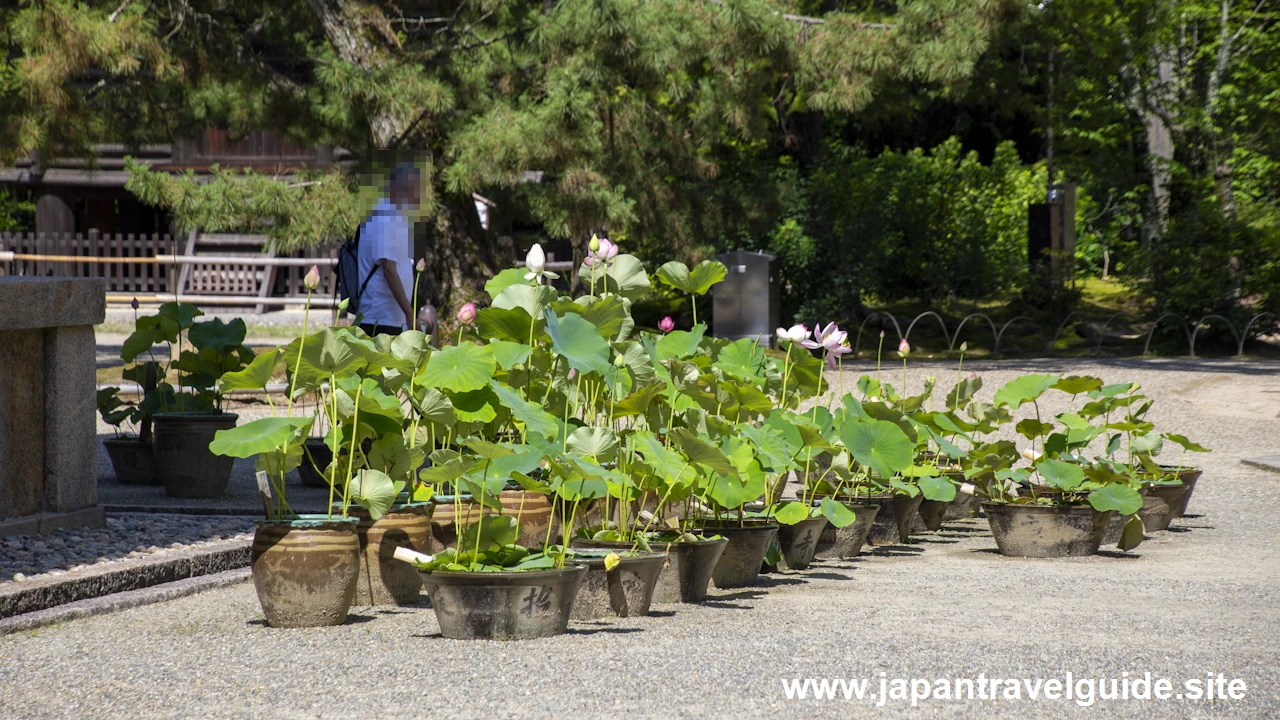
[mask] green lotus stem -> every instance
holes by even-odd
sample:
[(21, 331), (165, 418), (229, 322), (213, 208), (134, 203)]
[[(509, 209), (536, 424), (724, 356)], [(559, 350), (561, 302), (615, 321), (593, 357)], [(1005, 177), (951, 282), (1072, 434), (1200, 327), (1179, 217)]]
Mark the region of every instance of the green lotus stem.
[(786, 388), (788, 383), (791, 364), (790, 358), (794, 343), (789, 342), (786, 355), (784, 359), (784, 377), (782, 387), (780, 393), (780, 402), (782, 407), (786, 408)]
[[(334, 487), (336, 480), (337, 463), (340, 459), (335, 457), (330, 465), (329, 490), (329, 500), (326, 507), (329, 519), (332, 519), (332, 510), (334, 494)], [(337, 416), (336, 395), (335, 397), (336, 380), (334, 374), (331, 372), (329, 386), (329, 396), (332, 408), (331, 419), (336, 421)], [(335, 422), (331, 422), (331, 430), (340, 438), (339, 425)]]
[(344, 484), (342, 513), (344, 518), (346, 518), (350, 502), (350, 482), (352, 475), (352, 471), (354, 460), (354, 452), (358, 431), (358, 417), (359, 403), (362, 392), (362, 381), (357, 385), (357, 394), (354, 401), (354, 411), (353, 411), (351, 448), (349, 454), (348, 467)]
[(905, 413), (905, 405), (907, 390), (907, 358), (903, 356), (903, 384), (900, 398), (900, 407), (902, 412)]
[[(477, 527), (475, 549), (473, 554), (473, 558), (478, 558), (481, 532), (482, 532), (482, 523), (484, 515), (484, 506), (482, 502), (479, 517), (477, 521)], [(481, 495), (481, 500), (483, 500), (483, 495), (487, 488), (487, 472), (490, 464), (486, 462), (484, 470), (482, 473), (482, 481), (480, 489)]]

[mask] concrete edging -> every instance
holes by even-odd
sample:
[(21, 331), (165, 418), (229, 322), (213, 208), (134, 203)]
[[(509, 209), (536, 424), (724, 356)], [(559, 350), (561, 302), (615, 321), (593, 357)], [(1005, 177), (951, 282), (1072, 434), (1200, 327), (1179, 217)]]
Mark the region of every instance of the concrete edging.
[(250, 577), (250, 568), (240, 568), (201, 576), (188, 578), (155, 586), (84, 600), (0, 620), (0, 636), (29, 630), (68, 621), (176, 599), (208, 590), (224, 587), (248, 581)]
[(0, 590), (0, 620), (48, 610), (60, 606), (119, 593), (124, 593), (247, 567), (250, 563), (250, 540), (230, 540), (205, 548), (168, 553), (159, 559), (145, 557), (97, 566), (59, 576), (12, 583)]

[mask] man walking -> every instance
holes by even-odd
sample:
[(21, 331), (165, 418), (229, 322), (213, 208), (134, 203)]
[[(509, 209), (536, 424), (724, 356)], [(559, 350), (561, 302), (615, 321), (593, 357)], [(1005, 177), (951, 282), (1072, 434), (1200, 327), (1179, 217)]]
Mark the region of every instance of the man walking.
[(412, 256), (413, 233), (410, 216), (419, 205), (421, 192), (421, 177), (419, 169), (409, 164), (401, 164), (390, 173), (386, 197), (378, 201), (363, 227), (358, 250), (359, 276), (369, 280), (360, 296), (361, 329), (370, 337), (381, 334), (397, 335), (412, 325), (415, 316), (407, 289), (412, 287), (414, 262)]

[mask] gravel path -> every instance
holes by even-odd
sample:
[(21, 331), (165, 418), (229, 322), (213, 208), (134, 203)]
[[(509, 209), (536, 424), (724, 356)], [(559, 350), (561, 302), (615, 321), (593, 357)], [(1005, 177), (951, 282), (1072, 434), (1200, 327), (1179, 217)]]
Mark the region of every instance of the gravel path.
[(41, 536), (16, 536), (0, 538), (0, 588), (6, 583), (59, 575), (93, 565), (148, 556), (161, 556), (168, 551), (200, 548), (216, 542), (235, 539), (252, 539), (253, 527), (248, 517), (174, 515), (168, 514), (108, 514), (105, 528), (84, 528), (73, 530), (61, 530)]
[[(953, 523), (938, 533), (846, 561), (825, 561), (800, 574), (766, 576), (756, 588), (717, 593), (705, 604), (662, 606), (650, 617), (573, 624), (568, 636), (520, 643), (455, 642), (442, 639), (430, 608), (355, 609), (347, 626), (286, 631), (266, 628), (250, 584), (0, 639), (0, 718), (239, 718), (636, 717), (759, 718), (860, 716), (1070, 718), (1083, 714), (1077, 702), (1065, 700), (923, 701), (918, 709), (900, 700), (787, 700), (783, 678), (868, 678), (876, 694), (880, 678), (985, 678), (1142, 677), (1169, 678), (1176, 684), (1218, 673), (1245, 681), (1245, 699), (1215, 702), (1094, 700), (1096, 717), (1280, 717), (1280, 556), (1280, 476), (1240, 464), (1240, 458), (1280, 451), (1280, 366), (1222, 361), (1115, 361), (1080, 363), (1047, 361), (966, 364), (986, 378), (985, 400), (1000, 383), (1029, 370), (1101, 375), (1106, 381), (1138, 380), (1157, 401), (1151, 420), (1214, 447), (1188, 512), (1169, 532), (1154, 533), (1133, 553), (1063, 560), (1001, 558), (982, 520)], [(912, 368), (913, 384), (929, 373), (946, 378), (954, 366), (926, 365)], [(861, 372), (847, 367), (846, 388)]]

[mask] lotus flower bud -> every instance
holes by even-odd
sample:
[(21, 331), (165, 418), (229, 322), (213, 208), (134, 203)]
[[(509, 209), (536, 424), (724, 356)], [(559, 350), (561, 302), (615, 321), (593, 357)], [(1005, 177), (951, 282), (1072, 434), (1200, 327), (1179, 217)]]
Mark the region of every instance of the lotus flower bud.
[(593, 253), (597, 253), (600, 249), (600, 242), (598, 237), (594, 233), (589, 242), (588, 249)]
[(577, 376), (577, 371), (573, 368), (569, 368), (567, 375), (567, 379), (573, 381)]
[(415, 265), (415, 269), (418, 273), (422, 273), (425, 269), (425, 258), (421, 258), (423, 259), (419, 259)]
[(905, 357), (909, 355), (911, 349), (909, 344), (905, 337), (900, 340), (897, 352), (903, 357)]
[(458, 310), (457, 315), (458, 320), (463, 324), (469, 324), (475, 319), (477, 312), (474, 303), (469, 302), (466, 303)]
[(613, 365), (618, 368), (622, 368), (625, 367), (625, 355), (619, 354), (614, 357)]
[(879, 338), (882, 339), (885, 337), (885, 331), (881, 330), (879, 334)]
[(674, 321), (670, 316), (666, 316), (658, 324), (659, 329), (664, 333), (669, 333), (674, 329), (675, 325)]
[(320, 274), (317, 265), (313, 265), (303, 278), (303, 284), (308, 290), (313, 292), (318, 289), (320, 281)]
[(526, 267), (530, 273), (539, 274), (544, 272), (546, 260), (544, 253), (539, 243), (535, 243), (528, 252), (526, 258)]
[(131, 302), (131, 305), (132, 309), (136, 311), (139, 307), (139, 303), (138, 298), (134, 297)]
[(959, 486), (958, 491), (959, 493), (969, 495), (976, 495), (976, 488), (974, 484), (970, 483), (963, 483)]
[(967, 351), (967, 341), (961, 343), (960, 349), (959, 347), (961, 353), (963, 353)]

